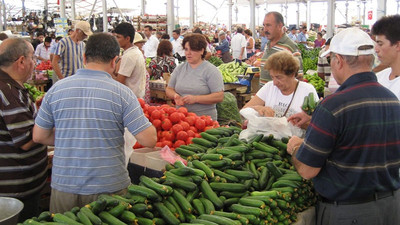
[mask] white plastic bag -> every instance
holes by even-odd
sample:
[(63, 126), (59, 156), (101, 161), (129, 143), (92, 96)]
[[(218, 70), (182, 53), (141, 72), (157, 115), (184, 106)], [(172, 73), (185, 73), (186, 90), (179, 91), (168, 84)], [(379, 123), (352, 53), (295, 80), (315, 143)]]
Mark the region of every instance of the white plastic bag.
[(279, 117), (268, 117), (260, 116), (258, 112), (252, 108), (245, 108), (240, 110), (240, 114), (248, 121), (247, 128), (240, 133), (239, 138), (242, 139), (249, 140), (254, 136), (259, 134), (263, 134), (264, 136), (268, 136), (272, 134), (276, 139), (280, 139), (283, 137), (295, 136), (304, 137), (305, 131), (298, 127), (292, 125), (292, 124), (288, 122), (286, 117), (277, 118)]
[(129, 131), (126, 127), (125, 129), (124, 136), (125, 145), (124, 143), (125, 162), (125, 166), (127, 166), (129, 162), (131, 156), (133, 152), (133, 147), (135, 144), (137, 140), (135, 138)]

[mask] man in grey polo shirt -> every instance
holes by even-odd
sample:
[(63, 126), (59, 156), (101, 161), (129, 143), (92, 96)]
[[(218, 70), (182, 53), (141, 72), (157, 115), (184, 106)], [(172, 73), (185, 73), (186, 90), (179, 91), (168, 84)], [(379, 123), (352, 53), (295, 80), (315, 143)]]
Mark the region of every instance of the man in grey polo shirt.
[(85, 69), (79, 69), (76, 74), (59, 81), (48, 91), (42, 103), (33, 132), (33, 140), (42, 144), (55, 145), (52, 172), (50, 211), (54, 213), (67, 211), (76, 206), (81, 207), (97, 199), (99, 194), (108, 193), (124, 193), (131, 182), (125, 165), (124, 142), (124, 131), (125, 127), (132, 133), (140, 144), (146, 147), (154, 147), (156, 143), (156, 130), (144, 115), (141, 107), (134, 93), (126, 86), (112, 79), (111, 75), (115, 68), (115, 62), (119, 54), (120, 47), (115, 37), (105, 33), (99, 33), (91, 36), (87, 43), (84, 57)]

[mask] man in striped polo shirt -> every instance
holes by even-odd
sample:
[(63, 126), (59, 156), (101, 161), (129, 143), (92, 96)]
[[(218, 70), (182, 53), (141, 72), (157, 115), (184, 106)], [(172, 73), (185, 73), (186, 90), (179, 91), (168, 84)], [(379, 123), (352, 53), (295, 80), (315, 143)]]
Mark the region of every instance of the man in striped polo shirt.
[(34, 125), (34, 118), (37, 112), (32, 98), (24, 87), (23, 83), (27, 81), (32, 73), (36, 63), (33, 46), (28, 42), (22, 39), (10, 38), (4, 41), (0, 46), (0, 144), (0, 196), (5, 197), (12, 197), (20, 199), (24, 204), (24, 208), (20, 215), (20, 221), (39, 215), (39, 208), (40, 192), (44, 186), (47, 178), (47, 147), (32, 141), (32, 129)]
[(71, 75), (75, 74), (78, 69), (83, 68), (83, 55), (85, 48), (85, 43), (82, 41), (92, 34), (91, 28), (89, 23), (85, 21), (79, 21), (75, 26), (75, 30), (71, 35), (60, 40), (55, 51), (52, 61), (52, 66), (55, 74), (60, 80)]
[(287, 152), (292, 155), (293, 163), (302, 177), (309, 179), (313, 178), (314, 187), (321, 197), (317, 207), (317, 224), (344, 224), (387, 225), (400, 224), (400, 119), (400, 106), (399, 101), (393, 93), (378, 83), (375, 74), (371, 72), (374, 59), (374, 43), (366, 33), (357, 28), (347, 28), (332, 38), (330, 49), (321, 56), (325, 58), (328, 54), (332, 75), (340, 86), (335, 93), (325, 98), (318, 106), (312, 116), (304, 141), (297, 137), (292, 137), (288, 143)]
[[(298, 73), (297, 78), (302, 79), (303, 75), (303, 70), (301, 55), (296, 43), (291, 40), (283, 30), (284, 24), (283, 16), (278, 12), (273, 11), (266, 14), (265, 16), (263, 25), (265, 34), (268, 39), (268, 41), (262, 58), (264, 61), (273, 54), (277, 52), (284, 51), (289, 51), (294, 56), (299, 59), (300, 65), (300, 69)], [(265, 70), (261, 64), (260, 83), (260, 88), (266, 83), (272, 80), (269, 71)]]
[(156, 142), (156, 130), (145, 116), (135, 95), (128, 87), (114, 80), (111, 76), (115, 68), (115, 62), (119, 54), (120, 47), (115, 37), (105, 33), (99, 33), (91, 36), (88, 41), (84, 55), (85, 69), (79, 69), (76, 74), (59, 81), (46, 93), (37, 117), (33, 136), (34, 140), (47, 145), (56, 145), (53, 159), (50, 207), (50, 212), (64, 212), (76, 206), (83, 206), (97, 199), (99, 194), (108, 193), (116, 193), (121, 194), (126, 193), (126, 189), (131, 182), (125, 165), (124, 142), (124, 131), (125, 127), (132, 133), (140, 144), (147, 147), (154, 147)]

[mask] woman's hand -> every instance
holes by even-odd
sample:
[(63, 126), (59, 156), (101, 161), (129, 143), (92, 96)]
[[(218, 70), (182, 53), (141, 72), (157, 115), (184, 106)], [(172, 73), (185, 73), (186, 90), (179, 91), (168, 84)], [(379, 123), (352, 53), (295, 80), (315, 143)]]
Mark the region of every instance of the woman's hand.
[(265, 106), (251, 106), (252, 108), (258, 112), (261, 116), (268, 117), (274, 117), (275, 113), (273, 109), (269, 107)]
[(307, 129), (308, 126), (311, 120), (311, 116), (307, 115), (306, 113), (302, 111), (302, 112), (294, 114), (288, 118), (288, 122), (292, 123), (294, 125), (303, 129)]
[(196, 97), (197, 96), (191, 95), (187, 95), (182, 98), (184, 104), (195, 104), (197, 102)]
[(180, 106), (184, 105), (184, 103), (183, 99), (180, 95), (176, 93), (174, 96), (174, 100), (176, 105)]

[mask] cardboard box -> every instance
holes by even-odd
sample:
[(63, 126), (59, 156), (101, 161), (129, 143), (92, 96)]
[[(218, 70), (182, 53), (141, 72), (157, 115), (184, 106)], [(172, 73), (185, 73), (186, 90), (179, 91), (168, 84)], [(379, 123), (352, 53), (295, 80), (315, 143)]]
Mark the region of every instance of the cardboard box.
[(146, 148), (134, 149), (134, 150), (130, 158), (130, 163), (132, 163), (141, 166), (146, 167), (146, 154), (152, 152), (158, 151), (162, 148), (157, 147), (155, 148)]

